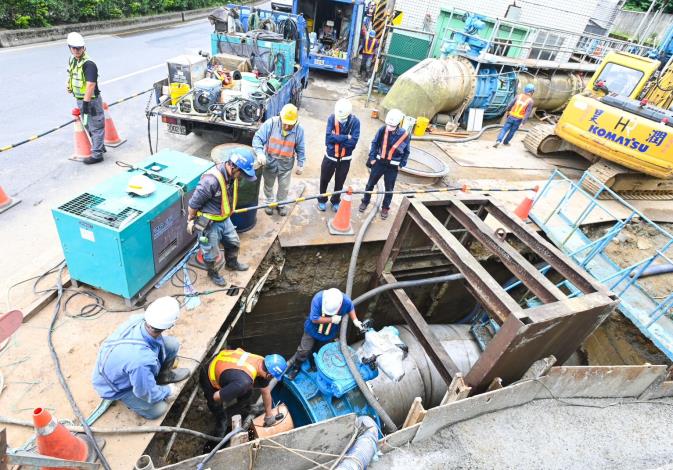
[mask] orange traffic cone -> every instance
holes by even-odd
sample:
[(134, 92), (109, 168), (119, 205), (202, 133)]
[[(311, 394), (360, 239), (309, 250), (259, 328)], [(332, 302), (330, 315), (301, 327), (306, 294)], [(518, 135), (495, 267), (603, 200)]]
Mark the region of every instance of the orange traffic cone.
[(80, 119), (80, 110), (77, 108), (73, 108), (72, 113), (75, 119), (74, 128), (74, 153), (71, 159), (80, 161), (84, 159), (92, 157), (92, 147), (90, 139)]
[(349, 186), (346, 194), (342, 195), (338, 210), (336, 216), (328, 221), (328, 228), (331, 235), (353, 235), (354, 233), (351, 223), (352, 195), (352, 187)]
[(36, 433), (36, 439), (38, 452), (42, 455), (80, 462), (92, 461), (95, 459), (95, 455), (87, 437), (81, 438), (76, 436), (69, 431), (61, 424), (56, 421), (46, 409), (40, 408), (36, 408), (33, 413), (33, 420)]
[(107, 103), (103, 103), (103, 106), (105, 118), (105, 124), (104, 145), (112, 147), (117, 147), (123, 144), (127, 140), (121, 138), (117, 132), (116, 128), (112, 119), (109, 112), (109, 107)]
[(539, 189), (539, 186), (536, 185), (526, 196), (522, 202), (518, 206), (514, 212), (521, 220), (525, 221), (528, 219), (534, 200)]
[(0, 214), (22, 201), (15, 199), (9, 197), (0, 185)]
[[(205, 263), (203, 251), (199, 247), (199, 249), (189, 260), (188, 264), (195, 267), (205, 270), (208, 268)], [(224, 257), (221, 251), (220, 251), (214, 263), (217, 269), (221, 268), (222, 264), (224, 264)]]

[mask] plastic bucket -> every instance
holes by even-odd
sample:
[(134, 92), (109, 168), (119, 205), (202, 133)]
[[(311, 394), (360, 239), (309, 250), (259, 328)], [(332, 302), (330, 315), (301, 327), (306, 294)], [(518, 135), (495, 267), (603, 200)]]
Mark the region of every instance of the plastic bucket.
[(415, 125), (413, 134), (416, 136), (423, 136), (425, 133), (428, 127), (430, 121), (428, 118), (424, 117), (418, 117)]
[(254, 73), (246, 72), (242, 72), (242, 78), (240, 83), (241, 91), (245, 97), (249, 97), (253, 93), (259, 90), (260, 84), (260, 80), (256, 77)]
[(179, 99), (190, 91), (190, 86), (185, 83), (169, 83), (169, 95), (171, 99), (171, 104), (176, 105)]

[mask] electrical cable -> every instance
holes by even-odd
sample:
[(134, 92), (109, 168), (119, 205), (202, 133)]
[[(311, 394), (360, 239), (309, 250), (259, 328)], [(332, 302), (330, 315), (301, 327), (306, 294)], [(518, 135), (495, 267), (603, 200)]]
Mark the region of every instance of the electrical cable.
[(248, 429), (241, 426), (234, 429), (229, 433), (223, 437), (220, 441), (202, 461), (197, 465), (196, 470), (203, 470), (208, 461), (210, 461), (217, 451), (236, 434), (243, 431), (244, 429)]

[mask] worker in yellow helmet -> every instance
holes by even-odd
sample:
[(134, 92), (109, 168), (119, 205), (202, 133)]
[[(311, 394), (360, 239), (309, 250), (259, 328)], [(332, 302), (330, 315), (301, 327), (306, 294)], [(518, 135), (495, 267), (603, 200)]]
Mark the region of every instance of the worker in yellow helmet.
[[(264, 166), (263, 174), (264, 184), (264, 193), (267, 203), (287, 200), (291, 178), (291, 174), (296, 158), (297, 164), (296, 174), (302, 174), (305, 162), (305, 144), (303, 127), (298, 122), (298, 111), (296, 106), (292, 104), (286, 104), (281, 110), (280, 115), (267, 120), (255, 133), (252, 144), (259, 164)], [(277, 208), (279, 215), (286, 216), (288, 211), (286, 206), (282, 206)], [(278, 188), (275, 197), (273, 191), (276, 178), (278, 182)], [(273, 209), (267, 207), (265, 211), (267, 215), (273, 215)]]

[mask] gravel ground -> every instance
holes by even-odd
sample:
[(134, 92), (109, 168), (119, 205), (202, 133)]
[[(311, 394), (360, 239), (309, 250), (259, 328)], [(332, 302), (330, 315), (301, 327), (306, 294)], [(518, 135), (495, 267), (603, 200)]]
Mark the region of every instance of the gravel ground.
[(659, 400), (668, 405), (635, 403), (605, 407), (616, 400), (572, 400), (572, 402), (600, 406), (605, 408), (570, 406), (555, 400), (539, 400), (523, 406), (481, 416), (443, 429), (432, 438), (413, 446), (405, 446), (387, 454), (368, 468), (375, 470), (438, 469), (456, 468), (465, 469), (489, 468), (508, 469), (638, 469), (671, 468), (673, 457), (670, 446), (673, 441), (673, 399)]

